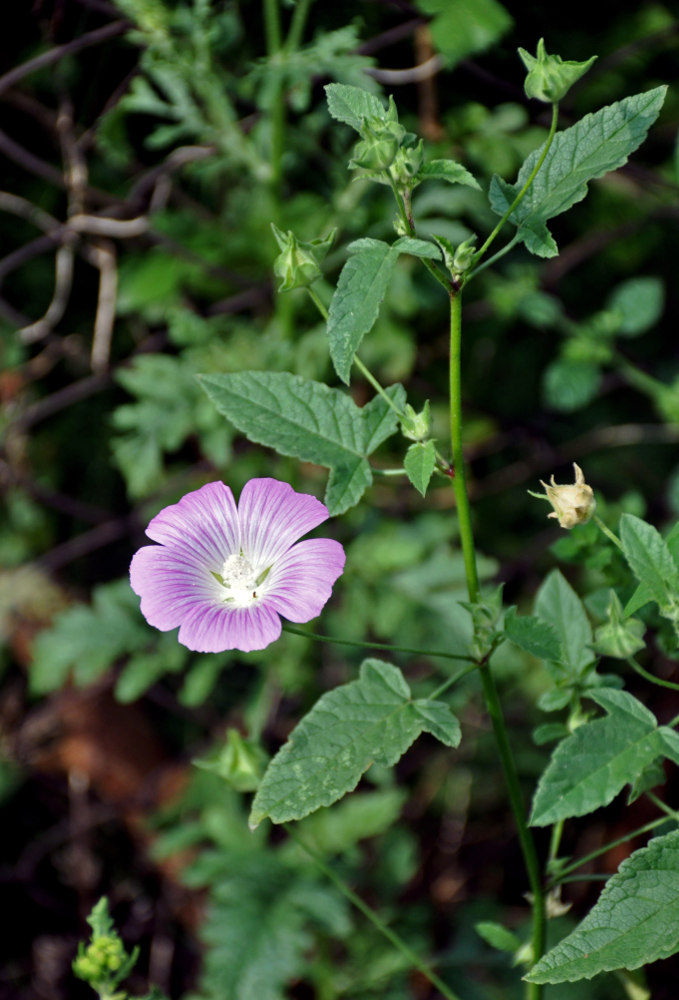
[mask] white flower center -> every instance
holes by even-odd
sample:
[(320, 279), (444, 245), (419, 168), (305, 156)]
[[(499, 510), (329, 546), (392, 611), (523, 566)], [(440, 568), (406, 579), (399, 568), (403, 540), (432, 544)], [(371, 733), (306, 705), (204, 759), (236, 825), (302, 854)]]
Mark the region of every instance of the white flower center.
[(251, 606), (257, 598), (257, 591), (258, 581), (257, 576), (251, 564), (242, 554), (232, 554), (225, 561), (221, 571), (221, 581), (225, 591), (224, 599), (239, 608)]

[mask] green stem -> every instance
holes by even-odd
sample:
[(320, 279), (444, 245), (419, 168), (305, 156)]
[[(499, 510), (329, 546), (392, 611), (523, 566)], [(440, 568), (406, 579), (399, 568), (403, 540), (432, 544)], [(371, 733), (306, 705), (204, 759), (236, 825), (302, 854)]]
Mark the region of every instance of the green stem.
[(477, 276), (481, 272), (495, 263), (510, 251), (519, 242), (520, 238), (518, 231), (506, 245), (485, 261), (464, 275), (464, 284), (466, 285), (472, 278)]
[[(537, 961), (543, 953), (545, 940), (545, 906), (539, 866), (533, 838), (528, 828), (520, 785), (497, 690), (487, 659), (479, 667), (486, 705), (491, 720), (499, 753), (533, 898), (533, 962)], [(461, 293), (451, 293), (449, 392), (450, 390), (450, 424), (454, 471), (453, 482), (469, 599), (471, 603), (478, 603), (480, 592), (468, 494), (462, 440), (461, 353)], [(527, 984), (528, 997), (537, 1000), (542, 994), (542, 987), (537, 984)]]
[(632, 668), (634, 671), (648, 681), (656, 685), (673, 690), (679, 691), (679, 684), (675, 683), (656, 677), (647, 671), (636, 662), (633, 657), (629, 657), (625, 660)]
[(283, 824), (288, 834), (309, 856), (317, 867), (339, 890), (403, 956), (411, 967), (418, 969), (439, 992), (448, 1000), (460, 1000), (459, 996), (452, 991), (440, 978), (427, 963), (420, 958), (395, 931), (390, 928), (369, 905), (364, 902), (325, 861), (317, 852), (304, 841), (290, 825)]
[[(400, 646), (376, 642), (359, 641), (337, 638), (327, 635), (306, 631), (287, 624), (282, 624), (283, 631), (315, 640), (329, 642), (334, 644), (350, 646), (358, 648), (375, 649), (392, 652), (397, 652), (424, 656), (432, 658), (442, 658), (470, 663), (470, 655), (456, 654), (440, 650), (431, 650)], [(475, 660), (470, 667), (470, 671), (477, 668)]]
[(569, 875), (576, 870), (619, 846), (637, 837), (645, 834), (668, 822), (667, 816), (662, 816), (619, 838), (606, 844), (576, 861), (566, 866), (547, 883), (547, 890), (549, 891), (565, 880), (565, 876)]
[[(284, 98), (280, 82), (276, 86), (273, 96), (270, 114), (271, 136), (271, 185), (272, 191), (277, 201), (280, 197), (280, 188), (282, 173), (282, 161), (285, 137), (285, 122), (286, 116)], [(281, 50), (282, 40), (280, 14), (278, 0), (263, 0), (263, 15), (268, 59), (271, 63), (277, 57)]]
[(646, 792), (647, 798), (661, 811), (669, 818), (679, 823), (679, 813), (670, 807), (651, 791), (650, 790)]
[(624, 551), (622, 544), (618, 538), (605, 524), (596, 514), (592, 517), (594, 521), (600, 529), (621, 551)]
[(285, 52), (288, 54), (295, 52), (300, 46), (304, 29), (311, 4), (314, 0), (297, 0), (293, 12), (290, 27), (284, 45)]
[[(532, 895), (533, 919), (532, 947), (533, 955), (533, 962), (537, 962), (543, 953), (545, 945), (545, 913), (544, 896), (539, 864), (533, 838), (526, 821), (525, 807), (500, 701), (496, 686), (488, 664), (481, 664), (480, 673), (486, 705), (491, 720), (504, 774), (511, 806), (515, 821)], [(531, 1000), (538, 1000), (542, 994), (542, 988), (537, 984), (528, 984), (527, 995)]]
[[(375, 390), (384, 400), (389, 407), (393, 410), (401, 422), (406, 419), (405, 413), (401, 410), (375, 377), (355, 353), (353, 362), (364, 377)], [(312, 287), (307, 286), (308, 293), (323, 318), (327, 323), (329, 316), (328, 311), (321, 299)], [(446, 469), (448, 468), (448, 463), (438, 450), (434, 450), (440, 466)], [(405, 470), (401, 470), (405, 474)]]
[(552, 118), (549, 133), (541, 154), (529, 176), (522, 188), (475, 256), (475, 261), (479, 261), (524, 197), (533, 182), (545, 159), (550, 148), (555, 134), (558, 121), (558, 104), (554, 103), (552, 107)]
[(466, 476), (462, 440), (461, 360), (461, 293), (450, 294), (450, 347), (449, 370), (450, 422), (451, 443), (454, 469), (453, 484), (456, 500), (458, 520), (470, 603), (477, 603), (480, 595), (470, 509), (466, 483)]
[[(414, 238), (416, 235), (415, 229), (406, 209), (403, 199), (389, 168), (385, 173), (388, 179), (397, 204), (398, 210), (407, 235)], [(443, 274), (439, 270), (433, 262), (426, 258), (422, 258), (422, 262), (439, 284), (445, 289), (447, 294), (450, 294), (451, 283), (449, 279)]]

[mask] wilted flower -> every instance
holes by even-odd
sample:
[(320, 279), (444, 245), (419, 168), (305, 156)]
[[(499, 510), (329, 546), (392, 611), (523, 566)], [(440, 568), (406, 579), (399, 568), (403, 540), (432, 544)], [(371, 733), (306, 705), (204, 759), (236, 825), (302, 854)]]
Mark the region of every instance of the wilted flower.
[(329, 510), (313, 496), (296, 493), (290, 485), (271, 478), (251, 479), (243, 488), (237, 508), (230, 488), (216, 481), (184, 496), (179, 502), (160, 511), (149, 524), (146, 534), (160, 545), (142, 547), (131, 560), (130, 575), (131, 587), (141, 598), (141, 611), (149, 623), (164, 632), (179, 627), (179, 642), (198, 652), (218, 652), (230, 649), (249, 651), (264, 648), (281, 636), (280, 615), (299, 624), (317, 617), (330, 596), (333, 584), (343, 571), (346, 556), (339, 542), (328, 539), (297, 540), (327, 519)]
[(528, 490), (531, 495), (541, 499), (547, 499), (554, 509), (547, 516), (551, 518), (557, 518), (561, 527), (570, 529), (577, 525), (586, 523), (591, 517), (596, 507), (596, 503), (592, 488), (586, 484), (583, 472), (578, 465), (574, 462), (575, 480), (574, 485), (557, 485), (554, 480), (554, 476), (551, 477), (551, 486), (541, 481), (547, 495), (534, 493)]

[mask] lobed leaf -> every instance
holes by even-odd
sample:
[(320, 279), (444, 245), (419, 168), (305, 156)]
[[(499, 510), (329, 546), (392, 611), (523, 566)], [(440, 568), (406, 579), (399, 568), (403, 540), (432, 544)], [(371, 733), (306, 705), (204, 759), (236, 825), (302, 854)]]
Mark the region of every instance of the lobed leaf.
[[(357, 503), (373, 480), (367, 457), (384, 440), (397, 429), (398, 417), (380, 396), (360, 409), (347, 394), (317, 382), (288, 373), (247, 371), (238, 373), (199, 376), (201, 384), (219, 412), (251, 440), (277, 451), (331, 469), (324, 502), (332, 515), (341, 513)], [(398, 406), (404, 406), (405, 394), (401, 385), (394, 385), (386, 391)]]
[(445, 704), (427, 699), (413, 700), (408, 685), (399, 669), (381, 660), (367, 658), (361, 666), (359, 679), (327, 692), (299, 723), (267, 768), (252, 805), (250, 824), (254, 828), (266, 817), (277, 823), (300, 819), (319, 808), (331, 804), (356, 787), (363, 773), (375, 762), (390, 766), (394, 764), (424, 730), (449, 746), (458, 746), (461, 737), (459, 723)]
[[(644, 140), (650, 127), (657, 118), (665, 98), (667, 87), (661, 86), (642, 94), (631, 96), (586, 116), (573, 126), (557, 134), (537, 175), (526, 195), (509, 218), (518, 228), (518, 235), (530, 252), (542, 257), (551, 257), (558, 254), (558, 248), (546, 225), (548, 220), (562, 213), (586, 196), (590, 181), (622, 166)], [(494, 213), (504, 215), (527, 180), (542, 152), (542, 147), (530, 154), (521, 168), (515, 184), (510, 184), (494, 175), (489, 192), (490, 203)]]
[(637, 851), (622, 863), (618, 872), (608, 881), (597, 903), (576, 929), (540, 960), (525, 978), (534, 983), (559, 983), (591, 978), (599, 972), (620, 969), (633, 969), (673, 954), (679, 949), (679, 830), (653, 839), (648, 846)]

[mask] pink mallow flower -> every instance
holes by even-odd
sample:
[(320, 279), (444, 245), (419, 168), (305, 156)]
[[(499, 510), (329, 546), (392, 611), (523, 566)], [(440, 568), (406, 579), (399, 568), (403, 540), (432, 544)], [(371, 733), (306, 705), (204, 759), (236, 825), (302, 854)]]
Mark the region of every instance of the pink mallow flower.
[(343, 570), (346, 556), (339, 542), (328, 539), (297, 540), (329, 517), (327, 508), (315, 497), (295, 492), (289, 484), (270, 478), (252, 479), (243, 488), (237, 507), (230, 489), (221, 482), (209, 483), (159, 512), (151, 521), (145, 533), (160, 545), (142, 547), (133, 557), (130, 568), (131, 587), (141, 598), (141, 612), (150, 624), (164, 632), (179, 627), (178, 641), (197, 652), (219, 652), (230, 649), (249, 651), (263, 649), (281, 635), (281, 615), (294, 623), (304, 623), (318, 616), (331, 594), (332, 586)]

